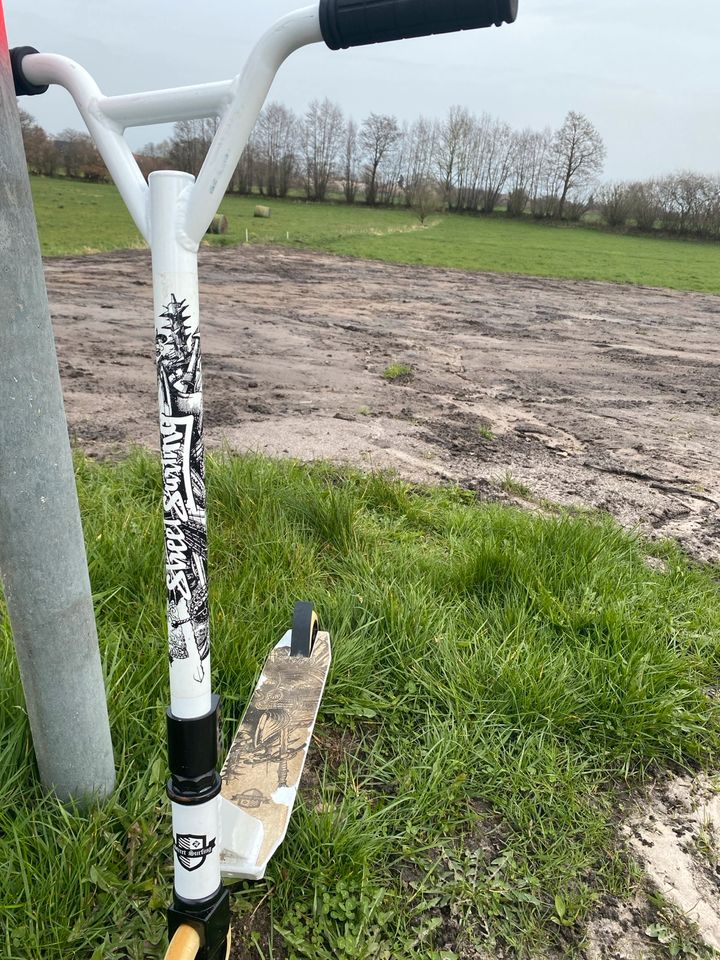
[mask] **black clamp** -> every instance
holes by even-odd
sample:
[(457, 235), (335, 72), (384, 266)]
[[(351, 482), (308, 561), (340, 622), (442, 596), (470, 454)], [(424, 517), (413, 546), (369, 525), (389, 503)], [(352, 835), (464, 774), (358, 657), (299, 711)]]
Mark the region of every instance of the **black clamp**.
[[(190, 806), (205, 804), (220, 793), (222, 783), (217, 768), (220, 745), (220, 699), (214, 695), (211, 701), (211, 710), (201, 718), (187, 719), (176, 717), (171, 710), (167, 710), (168, 753), (171, 776), (167, 786), (167, 794), (174, 803)], [(186, 901), (175, 892), (172, 905), (168, 911), (168, 932), (171, 941), (180, 926), (187, 925), (196, 930), (200, 939), (200, 948), (195, 960), (225, 960), (230, 926), (229, 891), (221, 885), (216, 894), (206, 900)]]
[(186, 925), (195, 929), (200, 938), (200, 949), (196, 956), (196, 960), (225, 960), (227, 952), (227, 943), (230, 927), (230, 905), (229, 890), (221, 886), (214, 896), (205, 901), (192, 902), (184, 901), (175, 891), (173, 904), (168, 911), (168, 932), (170, 942), (180, 926)]
[(33, 96), (43, 94), (49, 89), (48, 85), (36, 85), (29, 82), (25, 77), (22, 68), (22, 62), (26, 56), (39, 53), (37, 49), (29, 46), (15, 47), (9, 51), (16, 96)]
[(168, 755), (171, 776), (167, 786), (167, 793), (172, 802), (188, 806), (203, 804), (218, 795), (221, 789), (221, 780), (217, 771), (220, 731), (220, 701), (218, 696), (213, 696), (211, 711), (202, 717), (194, 719), (181, 719), (167, 710)]

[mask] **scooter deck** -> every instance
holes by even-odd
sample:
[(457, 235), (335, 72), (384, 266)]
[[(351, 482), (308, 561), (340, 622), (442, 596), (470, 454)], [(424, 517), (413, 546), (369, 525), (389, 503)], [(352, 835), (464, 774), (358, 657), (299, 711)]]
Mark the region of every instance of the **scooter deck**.
[(310, 657), (290, 657), (291, 633), (287, 634), (269, 656), (221, 772), (223, 784), (222, 794), (221, 866), (224, 875), (253, 879), (262, 879), (267, 864), (286, 835), (330, 667), (331, 649), (329, 634), (319, 632)]

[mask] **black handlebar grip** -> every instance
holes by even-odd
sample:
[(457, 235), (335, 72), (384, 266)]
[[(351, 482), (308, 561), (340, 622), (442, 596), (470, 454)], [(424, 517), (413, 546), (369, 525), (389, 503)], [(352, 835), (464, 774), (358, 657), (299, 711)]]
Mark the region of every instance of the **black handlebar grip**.
[(9, 51), (16, 96), (33, 96), (45, 93), (48, 89), (47, 85), (40, 86), (30, 83), (25, 77), (22, 68), (22, 62), (25, 57), (31, 54), (38, 54), (38, 50), (29, 46), (15, 47)]
[(517, 16), (519, 0), (320, 0), (320, 20), (323, 38), (332, 50), (376, 43), (495, 26), (514, 22)]

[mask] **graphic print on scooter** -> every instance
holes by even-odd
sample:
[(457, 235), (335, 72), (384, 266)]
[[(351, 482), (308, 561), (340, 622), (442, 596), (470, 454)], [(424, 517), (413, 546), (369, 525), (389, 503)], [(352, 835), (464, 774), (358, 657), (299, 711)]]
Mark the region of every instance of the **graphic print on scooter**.
[(217, 840), (213, 839), (208, 843), (207, 837), (189, 834), (178, 834), (175, 839), (174, 848), (178, 860), (184, 869), (190, 872), (194, 871), (202, 867), (208, 857), (215, 848)]
[(194, 677), (199, 684), (206, 673), (203, 663), (209, 655), (209, 625), (206, 523), (206, 503), (202, 427), (203, 415), (200, 341), (196, 325), (188, 314), (187, 302), (172, 295), (161, 316), (156, 339), (156, 357), (160, 395), (161, 454), (164, 477), (164, 517), (166, 544), (170, 660), (191, 660)]

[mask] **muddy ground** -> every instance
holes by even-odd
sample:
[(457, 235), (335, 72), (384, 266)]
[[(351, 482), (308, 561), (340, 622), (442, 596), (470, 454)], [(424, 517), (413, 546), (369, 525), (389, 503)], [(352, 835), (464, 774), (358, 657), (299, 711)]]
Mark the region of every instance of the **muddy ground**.
[[(674, 537), (698, 559), (720, 559), (720, 297), (655, 289), (381, 264), (284, 249), (245, 247), (203, 250), (200, 264), (208, 435), (210, 443), (304, 459), (327, 458), (367, 467), (392, 467), (411, 480), (455, 480), (488, 495), (525, 494), (516, 484), (524, 484), (535, 498), (608, 510), (625, 525), (656, 537)], [(156, 445), (151, 285), (148, 253), (136, 252), (49, 260), (46, 267), (70, 425), (81, 447), (96, 455), (112, 455), (133, 443)], [(387, 382), (382, 375), (391, 363), (405, 363), (415, 370), (411, 382)]]

